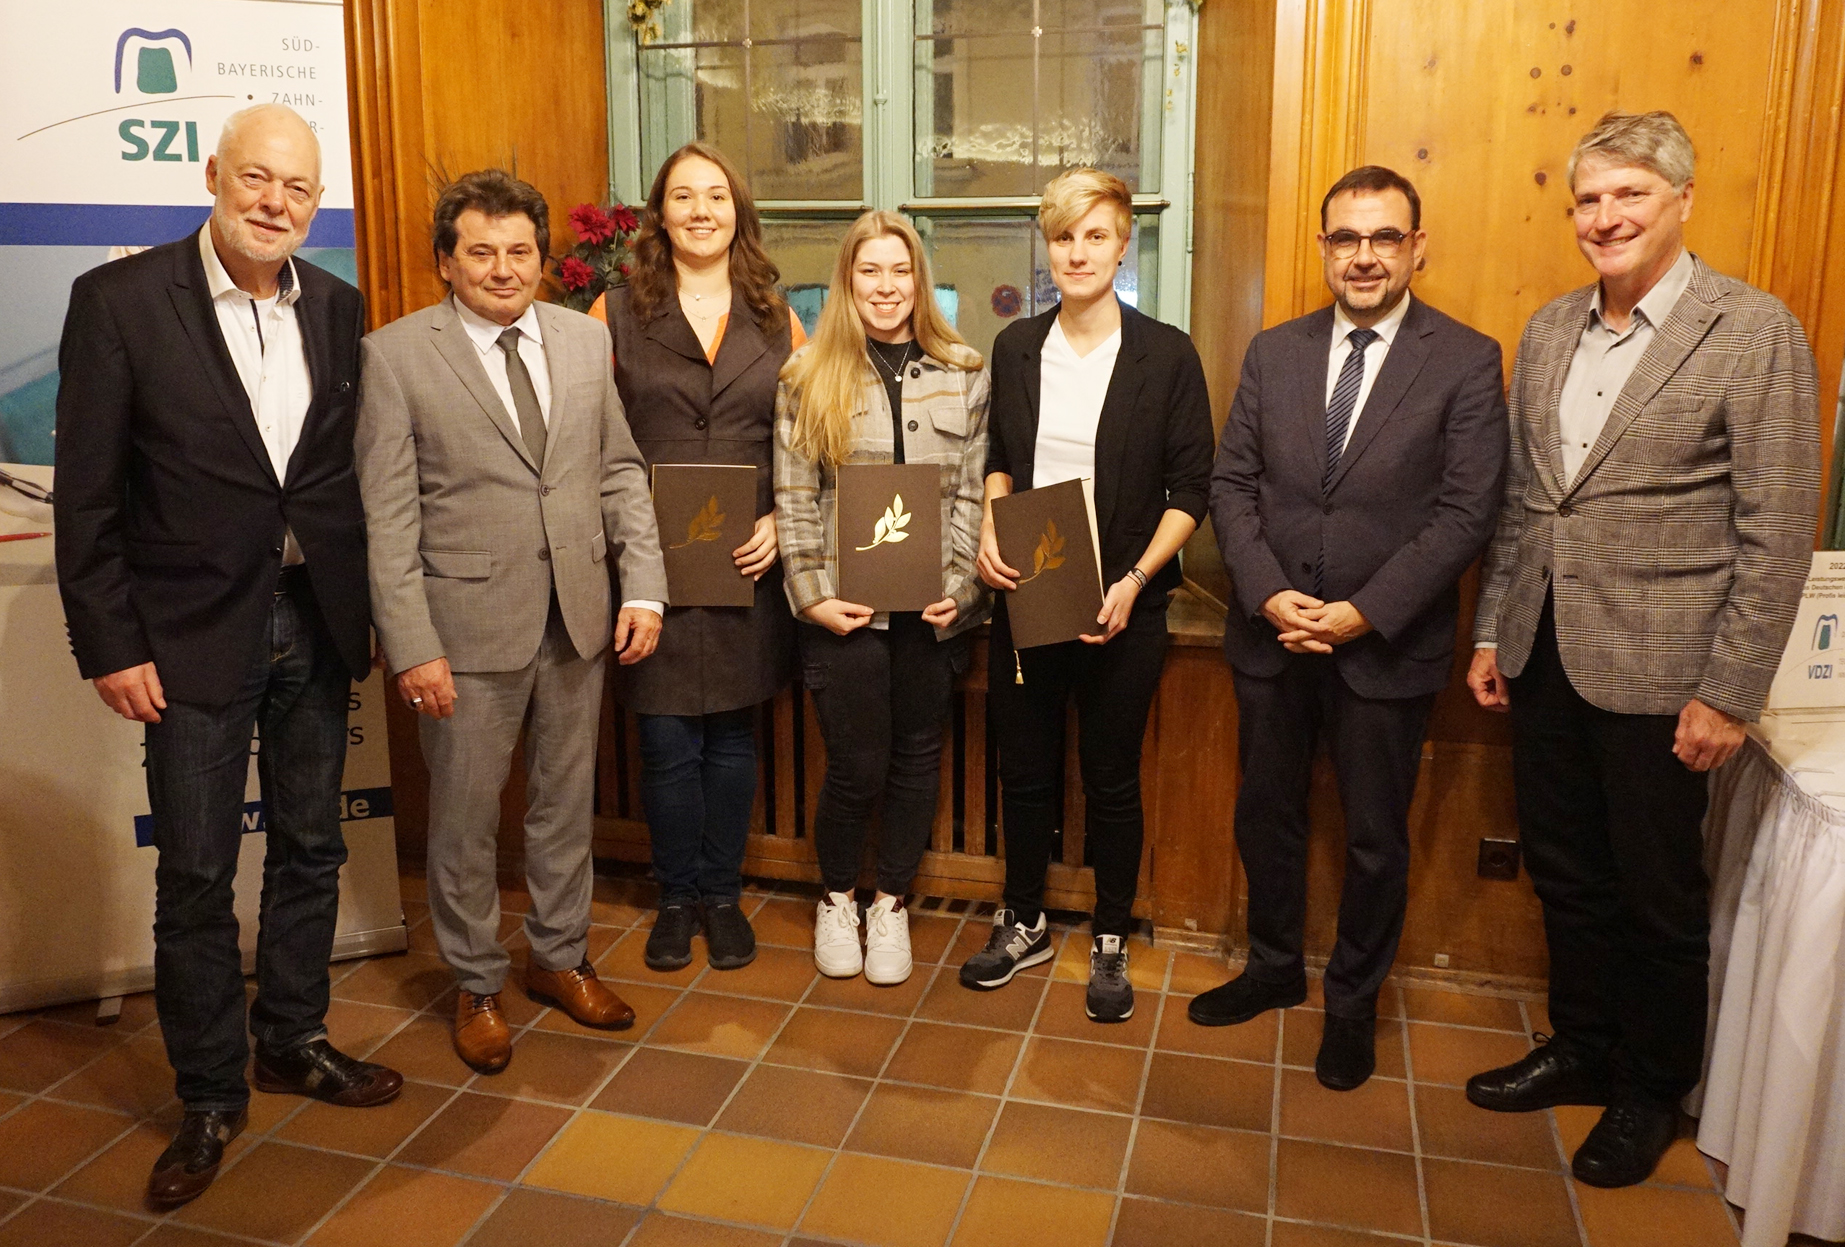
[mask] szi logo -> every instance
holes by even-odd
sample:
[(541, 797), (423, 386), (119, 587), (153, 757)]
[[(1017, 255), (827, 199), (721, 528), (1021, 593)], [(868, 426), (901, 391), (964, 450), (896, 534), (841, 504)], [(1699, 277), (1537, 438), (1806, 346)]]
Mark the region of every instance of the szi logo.
[[(185, 32), (176, 28), (158, 31), (128, 27), (117, 39), (114, 63), (114, 86), (117, 94), (122, 94), (125, 59), (131, 43), (135, 41), (135, 90), (144, 95), (171, 95), (180, 89), (175, 50), (183, 50), (188, 74), (192, 66), (192, 43)], [(124, 161), (198, 162), (201, 155), (196, 121), (150, 120), (131, 118), (119, 122), (118, 135), (125, 145), (120, 154)], [(176, 146), (183, 127), (184, 150)]]
[(143, 95), (174, 94), (179, 88), (176, 64), (170, 44), (176, 43), (184, 49), (188, 73), (192, 64), (192, 49), (190, 40), (184, 32), (176, 28), (156, 32), (138, 28), (127, 28), (117, 39), (114, 67), (114, 88), (117, 95), (121, 93), (125, 53), (131, 40), (138, 39), (144, 41), (137, 47), (135, 88)]
[[(118, 127), (118, 135), (128, 145), (121, 153), (121, 159), (128, 161), (144, 160), (197, 162), (200, 158), (197, 122), (189, 120), (184, 122), (185, 149), (183, 154), (172, 148), (182, 128), (182, 122), (167, 120), (144, 120), (131, 118), (122, 120)], [(144, 126), (148, 137), (142, 136)]]

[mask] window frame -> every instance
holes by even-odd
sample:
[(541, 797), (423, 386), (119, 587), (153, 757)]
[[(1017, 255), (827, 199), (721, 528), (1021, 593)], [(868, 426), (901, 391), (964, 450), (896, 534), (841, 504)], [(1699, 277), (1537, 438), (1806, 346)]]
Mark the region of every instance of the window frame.
[[(1031, 219), (1037, 210), (1037, 197), (921, 197), (916, 194), (914, 143), (916, 0), (898, 5), (885, 0), (861, 0), (864, 194), (862, 200), (757, 200), (764, 220), (848, 220), (873, 207), (933, 218)], [(1159, 12), (1163, 25), (1163, 75), (1143, 81), (1144, 109), (1159, 110), (1159, 192), (1134, 194), (1134, 212), (1158, 214), (1156, 306), (1139, 310), (1182, 329), (1189, 329), (1193, 240), (1193, 163), (1196, 117), (1196, 14), (1192, 0), (1144, 0), (1148, 15)], [(628, 20), (626, 0), (605, 0), (610, 197), (632, 205), (644, 201), (651, 178), (642, 153), (676, 147), (672, 134), (691, 132), (686, 116), (647, 117), (641, 100), (640, 44)], [(681, 4), (662, 9), (662, 18), (677, 26), (688, 6)]]

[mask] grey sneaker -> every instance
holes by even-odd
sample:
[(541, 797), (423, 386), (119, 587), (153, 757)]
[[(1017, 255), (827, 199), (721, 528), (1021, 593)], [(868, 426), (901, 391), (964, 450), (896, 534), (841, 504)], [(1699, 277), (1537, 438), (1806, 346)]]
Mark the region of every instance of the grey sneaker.
[(1090, 978), (1086, 994), (1085, 1011), (1090, 1020), (1102, 1023), (1124, 1022), (1132, 1017), (1134, 1009), (1133, 989), (1127, 977), (1129, 956), (1124, 940), (1115, 934), (1093, 937), (1090, 961)]
[(992, 932), (984, 948), (966, 961), (958, 973), (963, 986), (978, 990), (991, 990), (1005, 985), (1020, 971), (1054, 957), (1055, 950), (1050, 940), (1046, 918), (1041, 910), (1035, 927), (1027, 927), (1015, 921), (1013, 911), (1001, 909), (994, 914)]

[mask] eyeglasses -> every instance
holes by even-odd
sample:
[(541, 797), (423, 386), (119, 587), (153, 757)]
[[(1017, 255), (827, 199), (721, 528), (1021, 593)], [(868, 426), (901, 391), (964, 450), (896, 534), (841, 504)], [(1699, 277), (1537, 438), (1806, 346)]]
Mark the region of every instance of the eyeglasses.
[(1334, 258), (1343, 260), (1355, 257), (1364, 243), (1369, 242), (1373, 253), (1378, 259), (1394, 259), (1402, 251), (1408, 236), (1396, 229), (1383, 229), (1368, 235), (1362, 235), (1350, 230), (1340, 230), (1326, 236), (1325, 242)]
[(50, 505), (53, 501), (53, 493), (30, 481), (22, 479), (0, 470), (0, 487), (8, 488), (33, 501)]

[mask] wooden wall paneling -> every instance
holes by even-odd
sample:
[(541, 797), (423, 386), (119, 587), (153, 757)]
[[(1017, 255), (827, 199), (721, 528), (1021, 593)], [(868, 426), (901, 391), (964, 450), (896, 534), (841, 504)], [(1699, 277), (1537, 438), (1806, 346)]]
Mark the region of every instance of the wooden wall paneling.
[(1144, 856), (1149, 876), (1143, 891), (1152, 898), (1152, 918), (1157, 942), (1213, 949), (1247, 940), (1237, 920), (1236, 901), (1242, 877), (1233, 838), (1233, 810), (1237, 784), (1237, 724), (1230, 671), (1217, 646), (1178, 643), (1169, 651), (1168, 672), (1161, 684), (1156, 712), (1161, 729), (1157, 769), (1149, 789), (1149, 833)]
[(1778, 295), (1803, 322), (1815, 352), (1819, 375), (1821, 441), (1829, 478), (1837, 472), (1832, 438), (1845, 344), (1845, 0), (1783, 0), (1777, 8), (1777, 48), (1770, 90), (1771, 119), (1762, 162), (1766, 171), (1758, 195), (1759, 228), (1755, 234), (1748, 279)]
[[(1262, 327), (1271, 125), (1274, 88), (1276, 16), (1275, 0), (1213, 0), (1200, 11), (1197, 36), (1199, 64), (1211, 70), (1199, 75), (1193, 175), (1192, 282), (1191, 331), (1205, 369), (1215, 428), (1220, 429), (1230, 407), (1247, 344)], [(1220, 604), (1230, 602), (1230, 588), (1208, 517), (1183, 551), (1186, 578)]]

